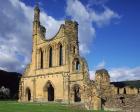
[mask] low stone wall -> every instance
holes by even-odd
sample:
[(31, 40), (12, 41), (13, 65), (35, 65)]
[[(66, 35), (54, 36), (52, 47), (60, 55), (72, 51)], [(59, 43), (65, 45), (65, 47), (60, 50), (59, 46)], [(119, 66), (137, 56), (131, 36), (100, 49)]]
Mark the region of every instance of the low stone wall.
[(140, 94), (136, 94), (138, 95), (117, 95), (110, 97), (108, 97), (106, 101), (104, 106), (104, 110), (109, 110), (123, 112), (140, 112)]

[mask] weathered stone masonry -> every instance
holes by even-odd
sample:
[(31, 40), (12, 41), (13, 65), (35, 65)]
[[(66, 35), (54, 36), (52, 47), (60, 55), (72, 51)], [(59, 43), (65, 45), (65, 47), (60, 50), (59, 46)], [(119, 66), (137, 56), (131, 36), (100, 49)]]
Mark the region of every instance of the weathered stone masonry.
[(50, 39), (46, 39), (45, 36), (46, 31), (45, 27), (41, 25), (40, 20), (40, 10), (37, 5), (34, 9), (33, 33), (32, 38), (32, 53), (31, 62), (27, 66), (21, 79), (19, 89), (19, 101), (22, 102), (49, 102), (47, 101), (62, 102), (72, 104), (78, 103), (83, 105), (86, 109), (97, 109), (95, 110), (104, 109), (123, 109), (118, 106), (125, 103), (124, 99), (128, 96), (135, 96), (139, 93), (139, 89), (137, 88), (124, 87), (122, 88), (117, 87), (113, 84), (110, 83), (110, 77), (108, 73), (105, 69), (97, 70), (95, 76), (95, 81), (91, 81), (89, 78), (89, 72), (87, 63), (85, 58), (81, 57), (79, 53), (78, 32), (78, 23), (70, 20), (66, 20), (64, 24), (61, 25), (59, 30), (54, 37)]

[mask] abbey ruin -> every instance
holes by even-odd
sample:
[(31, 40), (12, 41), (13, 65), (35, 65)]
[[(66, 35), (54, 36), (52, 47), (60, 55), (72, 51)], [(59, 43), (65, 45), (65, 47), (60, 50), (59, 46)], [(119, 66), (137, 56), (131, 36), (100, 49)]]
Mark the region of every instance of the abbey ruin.
[(110, 82), (110, 76), (107, 70), (104, 69), (98, 70), (96, 72), (94, 81), (89, 79), (89, 72), (88, 65), (85, 58), (81, 57), (79, 53), (78, 32), (78, 23), (70, 20), (66, 20), (64, 24), (61, 25), (59, 30), (54, 37), (50, 39), (46, 39), (45, 35), (46, 31), (45, 27), (41, 25), (40, 20), (40, 10), (37, 5), (34, 9), (33, 33), (32, 38), (32, 56), (30, 64), (26, 68), (24, 73), (21, 79), (19, 87), (19, 102), (58, 102), (70, 104), (79, 104), (83, 105), (87, 109), (93, 109), (98, 110), (102, 109), (115, 110), (119, 110), (123, 109), (125, 105), (138, 102), (140, 103), (140, 96), (139, 98), (140, 89), (136, 87), (124, 86), (120, 87)]

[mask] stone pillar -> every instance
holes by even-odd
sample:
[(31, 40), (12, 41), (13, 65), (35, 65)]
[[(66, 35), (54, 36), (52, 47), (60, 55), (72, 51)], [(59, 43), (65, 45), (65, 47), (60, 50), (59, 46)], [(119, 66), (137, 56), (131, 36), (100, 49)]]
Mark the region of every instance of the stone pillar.
[(54, 55), (55, 52), (55, 48), (53, 44), (52, 46), (52, 68), (54, 65), (55, 60), (54, 62), (55, 59), (55, 53)]
[(19, 102), (22, 101), (22, 81), (20, 81), (19, 86), (19, 91), (18, 95), (19, 99), (18, 100)]
[(41, 54), (40, 50), (38, 50), (37, 57), (37, 69), (40, 69), (41, 65), (41, 57), (40, 52)]
[(65, 63), (65, 43), (63, 43), (62, 48), (62, 54), (63, 66)]
[(50, 58), (49, 60), (50, 56), (49, 58), (50, 52), (50, 46), (48, 46), (47, 49), (47, 66), (45, 67), (49, 68), (49, 62)]
[(93, 109), (96, 110), (101, 110), (101, 98), (97, 96), (95, 96), (93, 100), (94, 100), (93, 103)]
[(58, 66), (58, 52), (57, 45), (54, 45), (54, 59), (53, 57), (54, 61), (54, 66)]
[(46, 54), (46, 50), (44, 48), (43, 51), (43, 70), (46, 66), (45, 67), (46, 63), (45, 59), (46, 57), (45, 58)]
[(37, 61), (36, 65), (36, 69), (39, 69), (39, 50), (37, 50), (37, 57), (36, 61)]
[(33, 81), (33, 101), (35, 101), (36, 97), (36, 79), (35, 78), (31, 81)]

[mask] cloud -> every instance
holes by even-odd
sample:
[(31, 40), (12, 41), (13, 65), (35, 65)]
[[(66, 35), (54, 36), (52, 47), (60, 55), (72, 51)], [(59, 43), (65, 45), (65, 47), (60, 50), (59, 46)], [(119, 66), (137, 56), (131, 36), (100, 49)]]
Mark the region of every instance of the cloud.
[[(0, 68), (10, 71), (13, 71), (22, 72), (25, 67), (30, 61), (31, 57), (32, 45), (32, 32), (33, 12), (33, 7), (25, 5), (26, 4), (21, 1), (17, 0), (3, 0), (5, 1), (0, 1), (0, 8), (1, 6), (0, 15), (1, 15), (0, 20), (0, 49)], [(105, 20), (98, 16), (96, 12), (95, 13), (95, 15), (99, 18), (100, 18), (99, 20), (95, 19), (93, 12), (95, 12), (91, 10), (90, 10), (79, 1), (77, 0), (68, 0), (67, 3), (66, 10), (66, 14), (72, 17), (72, 19), (77, 20), (79, 23), (79, 35), (80, 47), (80, 51), (84, 54), (90, 53), (90, 51), (89, 47), (91, 43), (95, 37), (95, 27), (93, 27), (93, 22), (97, 22), (96, 23), (100, 22), (105, 21)], [(46, 26), (47, 32), (45, 37), (50, 38), (54, 36), (58, 30), (61, 24), (65, 22), (62, 20), (58, 20), (46, 14), (45, 12), (41, 11), (41, 24), (45, 26)], [(106, 20), (111, 21), (111, 17), (106, 17)], [(100, 14), (100, 16), (104, 15), (104, 17), (107, 13), (103, 14)], [(109, 14), (112, 15), (114, 14)]]
[[(0, 11), (1, 18), (0, 19), (0, 25), (1, 23), (0, 30), (0, 67), (3, 68), (7, 68), (7, 70), (12, 71), (22, 71), (23, 68), (22, 68), (24, 64), (28, 61), (29, 61), (29, 58), (31, 50), (31, 44), (27, 43), (30, 41), (31, 43), (31, 38), (29, 38), (29, 35), (31, 35), (31, 24), (28, 19), (23, 12), (23, 4), (21, 4), (16, 0), (9, 0), (5, 1), (1, 1), (4, 3), (0, 3), (1, 10)], [(26, 57), (22, 59), (24, 60), (19, 60), (18, 56), (20, 55), (22, 56), (25, 55)]]
[(95, 80), (95, 70), (91, 70), (90, 72), (89, 70), (89, 77), (91, 80)]
[(109, 24), (112, 19), (117, 18), (118, 20), (119, 16), (118, 14), (107, 7), (105, 5), (104, 8), (102, 5), (100, 6), (101, 8), (102, 6), (104, 10), (102, 12), (98, 13), (95, 10), (95, 9), (89, 7), (89, 3), (88, 6), (83, 5), (79, 0), (67, 0), (66, 14), (72, 18), (74, 20), (78, 21), (79, 25), (79, 36), (80, 46), (80, 50), (81, 54), (83, 54), (90, 53), (90, 49), (89, 48), (91, 44), (92, 44), (94, 39), (96, 35), (96, 31), (94, 26), (93, 25), (94, 23), (98, 26), (100, 27), (104, 25)]
[[(137, 67), (131, 68), (127, 67), (113, 68), (112, 68), (108, 70), (110, 77), (111, 81), (119, 81), (132, 80), (136, 80), (140, 79), (140, 67), (139, 66)], [(96, 70), (97, 70), (99, 69), (96, 69), (89, 71), (91, 81), (92, 80), (96, 79), (95, 78), (95, 74)], [(102, 62), (101, 65), (103, 64), (104, 65)]]
[[(33, 12), (33, 7), (27, 6), (22, 2), (18, 0), (3, 0), (5, 1), (0, 1), (1, 2), (0, 5), (1, 8), (0, 13), (1, 17), (0, 18), (0, 44), (0, 68), (5, 70), (12, 71), (23, 72), (24, 69), (26, 65), (30, 62), (32, 45), (32, 32)], [(43, 25), (47, 26), (47, 37), (49, 38), (53, 36), (59, 28), (60, 24), (64, 22), (60, 20), (56, 20), (56, 19), (52, 17), (47, 15), (45, 12), (41, 12), (41, 23), (43, 23)]]
[[(26, 5), (22, 2), (18, 0), (3, 0), (5, 1), (0, 1), (0, 8), (1, 6), (0, 15), (1, 15), (0, 20), (0, 69), (6, 70), (9, 71), (13, 71), (22, 72), (25, 67), (30, 61), (31, 55), (32, 31), (33, 11), (33, 7), (28, 6)], [(100, 13), (96, 11), (96, 10), (89, 7), (84, 6), (79, 0), (67, 0), (66, 13), (67, 15), (72, 17), (72, 19), (77, 20), (79, 24), (79, 33), (80, 49), (81, 53), (85, 54), (90, 52), (89, 46), (94, 39), (96, 35), (96, 31), (94, 25), (93, 27), (94, 22), (98, 27), (103, 26), (108, 24), (115, 18), (119, 19), (120, 18), (119, 14), (118, 14), (109, 8), (105, 6), (103, 8), (104, 10)], [(130, 80), (139, 79), (140, 77), (139, 72), (140, 74), (140, 67), (136, 67), (134, 68), (113, 68), (109, 70), (112, 82), (113, 81)], [(41, 24), (46, 26), (47, 28), (47, 32), (46, 34), (47, 38), (51, 38), (58, 31), (59, 27), (64, 21), (62, 20), (58, 20), (52, 17), (47, 15), (46, 13), (41, 11)], [(102, 68), (106, 65), (105, 61), (101, 61), (95, 68), (97, 69)], [(94, 80), (95, 70), (91, 71), (90, 72), (90, 78)], [(98, 2), (98, 4), (103, 4), (103, 2)]]
[(105, 64), (106, 64), (104, 60), (100, 62), (95, 68), (97, 69), (101, 69), (105, 68)]
[(56, 20), (56, 19), (52, 17), (47, 15), (45, 12), (41, 12), (40, 18), (42, 19), (40, 20), (43, 26), (45, 26), (47, 31), (46, 32), (46, 38), (48, 39), (53, 37), (56, 33), (56, 31), (57, 33), (60, 27), (60, 25), (64, 23), (64, 20)]
[(91, 17), (93, 21), (94, 22), (100, 27), (106, 24), (109, 24), (113, 18), (117, 18), (120, 19), (120, 16), (116, 13), (107, 7), (104, 7), (104, 11), (101, 13), (97, 13), (93, 10), (92, 9), (91, 16)]
[[(79, 34), (80, 48), (80, 52), (83, 54), (90, 53), (90, 49), (89, 48), (90, 44), (92, 44), (96, 35), (96, 30), (94, 25), (93, 27), (93, 24), (97, 26), (99, 28), (104, 26), (110, 24), (111, 21), (115, 19), (120, 19), (121, 17), (119, 14), (112, 10), (104, 4), (109, 0), (90, 0), (89, 3), (91, 3), (86, 5), (88, 6), (83, 5), (79, 0), (67, 0), (66, 14), (71, 17), (73, 18), (71, 19), (78, 21), (79, 25)], [(111, 77), (111, 81), (115, 81), (130, 80), (140, 79), (140, 67), (135, 67), (137, 68), (113, 68), (109, 70), (110, 75)], [(90, 79), (94, 79), (95, 77), (95, 70), (103, 68), (105, 68), (105, 61), (103, 61), (98, 64), (98, 65), (94, 67), (94, 70), (89, 71), (90, 75)], [(102, 11), (100, 11), (100, 12), (93, 8), (92, 7), (91, 9), (92, 5), (97, 5), (100, 7), (102, 7)]]
[[(67, 0), (66, 14), (69, 16), (71, 16), (73, 20), (74, 20), (78, 21), (79, 25), (79, 33), (80, 49), (81, 53), (86, 54), (84, 53), (89, 53), (89, 49), (87, 45), (88, 43), (92, 42), (94, 37), (95, 37), (95, 29), (92, 25), (92, 22), (90, 18), (90, 14), (87, 10), (86, 8), (80, 1), (76, 0)], [(85, 48), (87, 49), (84, 49)]]
[(90, 79), (93, 80), (95, 79), (95, 74), (96, 70), (103, 69), (105, 68), (106, 62), (104, 60), (102, 61), (95, 66), (94, 69), (89, 71)]
[(136, 80), (140, 79), (140, 67), (136, 67), (134, 68), (114, 68), (110, 70), (109, 71), (110, 77), (111, 75), (111, 79), (112, 81), (116, 81), (131, 80)]

